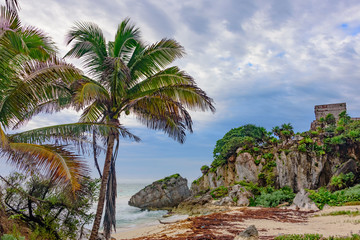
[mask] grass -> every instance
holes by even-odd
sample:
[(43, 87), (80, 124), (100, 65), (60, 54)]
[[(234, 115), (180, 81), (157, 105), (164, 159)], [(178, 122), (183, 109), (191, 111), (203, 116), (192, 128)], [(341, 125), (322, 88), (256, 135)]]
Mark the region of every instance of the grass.
[(348, 211), (342, 210), (340, 211), (334, 211), (329, 213), (325, 213), (320, 215), (315, 215), (315, 217), (324, 216), (330, 216), (347, 215), (352, 217), (356, 216), (359, 216), (360, 214), (360, 213), (357, 209), (357, 211), (353, 211), (347, 210)]
[(353, 236), (347, 237), (332, 237), (326, 238), (319, 234), (306, 234), (302, 235), (298, 234), (294, 234), (290, 235), (286, 235), (280, 236), (273, 238), (276, 240), (321, 240), (360, 240), (360, 235), (356, 234), (351, 235)]

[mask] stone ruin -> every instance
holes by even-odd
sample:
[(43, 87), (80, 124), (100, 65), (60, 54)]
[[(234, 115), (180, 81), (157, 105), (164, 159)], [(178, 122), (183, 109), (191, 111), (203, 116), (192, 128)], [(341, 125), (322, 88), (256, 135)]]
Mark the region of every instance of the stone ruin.
[[(320, 119), (321, 118), (325, 118), (328, 114), (332, 114), (335, 118), (337, 122), (339, 119), (339, 114), (344, 111), (347, 111), (346, 107), (346, 103), (336, 103), (334, 104), (329, 104), (319, 105), (315, 105), (314, 109), (315, 115), (315, 119), (311, 124), (311, 130), (316, 130), (316, 129), (318, 126), (318, 122)], [(360, 120), (360, 118), (350, 118), (353, 120)]]
[(317, 105), (314, 107), (315, 117), (317, 121), (321, 119), (319, 118), (325, 118), (328, 114), (332, 114), (335, 118), (337, 121), (339, 118), (339, 114), (344, 111), (346, 111), (346, 103), (337, 103), (335, 104), (329, 104), (321, 105)]

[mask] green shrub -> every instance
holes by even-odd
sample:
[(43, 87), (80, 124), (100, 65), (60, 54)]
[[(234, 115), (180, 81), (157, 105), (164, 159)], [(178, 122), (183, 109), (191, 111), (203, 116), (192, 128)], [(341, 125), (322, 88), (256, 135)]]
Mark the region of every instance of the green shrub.
[(233, 155), (239, 147), (242, 147), (249, 150), (257, 146), (266, 142), (269, 138), (269, 134), (264, 127), (257, 127), (257, 126), (250, 124), (239, 127), (232, 129), (227, 133), (225, 134), (223, 138), (217, 141), (213, 153), (214, 160), (211, 166), (216, 167), (226, 164), (226, 159)]
[(336, 124), (336, 120), (333, 114), (328, 114), (325, 118), (325, 122), (330, 125), (334, 125)]
[(3, 234), (5, 235), (1, 236), (1, 240), (25, 240), (25, 237), (21, 236), (15, 237), (14, 235), (10, 234)]
[(21, 236), (15, 237), (14, 235), (10, 234), (5, 234), (1, 236), (1, 240), (25, 240), (25, 237)]
[(332, 133), (334, 133), (336, 129), (336, 126), (334, 125), (330, 125), (329, 127), (325, 128), (325, 132)]
[(346, 174), (341, 173), (340, 175), (336, 176), (334, 176), (331, 178), (330, 185), (335, 187), (338, 189), (342, 189), (350, 186), (354, 183), (355, 179), (355, 175), (351, 172), (350, 172)]
[(165, 183), (171, 179), (171, 178), (175, 178), (176, 179), (180, 177), (180, 174), (176, 173), (177, 174), (174, 174), (170, 176), (164, 178), (156, 181), (157, 182), (161, 182)]
[(331, 206), (338, 206), (345, 205), (345, 203), (350, 202), (360, 201), (360, 184), (350, 188), (332, 192), (323, 187), (317, 190), (306, 190), (310, 193), (309, 198), (313, 200), (320, 209), (322, 209), (325, 204), (327, 204)]
[(254, 206), (273, 207), (275, 207), (282, 203), (287, 202), (292, 203), (293, 199), (294, 199), (295, 195), (290, 187), (285, 187), (281, 189), (277, 190), (267, 187), (269, 188), (263, 188), (261, 191), (260, 195), (255, 197), (254, 204)]
[(240, 182), (235, 182), (235, 184), (240, 185), (244, 187), (245, 187), (246, 190), (251, 192), (251, 193), (255, 195), (255, 196), (260, 194), (262, 188), (258, 186), (258, 184), (256, 183), (244, 181), (238, 181)]
[(212, 169), (211, 167), (209, 171), (212, 173), (215, 173), (217, 169), (217, 167), (212, 167)]
[(353, 236), (347, 237), (334, 237), (332, 236), (328, 238), (323, 237), (322, 235), (316, 234), (306, 234), (302, 235), (298, 234), (293, 234), (291, 235), (286, 235), (280, 236), (273, 238), (276, 240), (321, 240), (360, 240), (360, 235), (356, 234), (351, 235)]
[(274, 154), (272, 153), (265, 153), (265, 155), (264, 153), (262, 157), (266, 160), (272, 160), (274, 158)]
[(228, 193), (228, 188), (224, 186), (220, 186), (217, 188), (213, 189), (210, 193), (211, 196), (215, 199), (216, 199), (226, 196)]
[(335, 136), (330, 139), (330, 144), (335, 145), (342, 145), (346, 143), (346, 137), (342, 135), (338, 135), (340, 136)]
[(297, 234), (292, 234), (290, 235), (286, 235), (280, 236), (273, 238), (276, 240), (318, 240), (323, 239), (322, 236), (323, 235), (315, 234), (307, 234), (303, 235)]
[(209, 169), (209, 166), (205, 165), (204, 164), (201, 168), (201, 171), (206, 171), (206, 173)]

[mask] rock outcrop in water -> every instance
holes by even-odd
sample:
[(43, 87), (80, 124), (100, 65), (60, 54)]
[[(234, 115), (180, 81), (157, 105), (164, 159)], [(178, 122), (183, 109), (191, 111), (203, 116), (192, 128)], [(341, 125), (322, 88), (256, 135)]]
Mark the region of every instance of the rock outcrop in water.
[(156, 210), (157, 209), (170, 209), (176, 206), (191, 195), (190, 191), (187, 184), (187, 179), (183, 178), (178, 174), (173, 175), (165, 178), (154, 182), (143, 189), (131, 197), (128, 205), (138, 207), (142, 209)]

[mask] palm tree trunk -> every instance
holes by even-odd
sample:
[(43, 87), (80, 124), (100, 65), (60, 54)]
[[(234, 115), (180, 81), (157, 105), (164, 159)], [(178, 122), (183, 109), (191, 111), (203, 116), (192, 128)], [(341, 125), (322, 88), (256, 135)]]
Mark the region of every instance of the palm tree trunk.
[(98, 235), (98, 231), (100, 226), (103, 210), (105, 201), (106, 189), (108, 181), (109, 173), (113, 151), (115, 137), (114, 133), (111, 133), (108, 140), (107, 149), (104, 166), (99, 196), (98, 204), (96, 213), (90, 238), (88, 239), (91, 240), (96, 240)]

